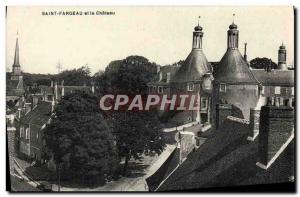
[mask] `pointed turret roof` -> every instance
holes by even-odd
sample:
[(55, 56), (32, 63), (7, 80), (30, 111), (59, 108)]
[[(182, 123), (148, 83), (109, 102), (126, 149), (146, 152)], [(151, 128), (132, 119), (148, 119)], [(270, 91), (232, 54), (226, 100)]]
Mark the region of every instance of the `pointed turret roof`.
[(202, 30), (203, 28), (199, 25), (199, 21), (198, 24), (194, 29), (193, 36), (193, 46), (192, 50), (184, 62), (175, 75), (173, 82), (186, 82), (190, 81), (201, 80), (204, 74), (208, 73), (212, 73), (212, 68), (210, 64), (204, 54), (202, 48), (202, 38), (203, 34)]
[(200, 80), (203, 75), (210, 72), (211, 74), (212, 70), (211, 66), (209, 63), (202, 50), (192, 50), (184, 62), (184, 64), (180, 67), (175, 76), (174, 79), (176, 82), (180, 82), (196, 80)]
[(20, 66), (19, 59), (19, 48), (18, 39), (17, 37), (16, 42), (15, 53), (13, 66)]
[(229, 48), (224, 55), (219, 63), (216, 67), (214, 71), (214, 76), (216, 81), (226, 83), (240, 83), (257, 84), (258, 82), (250, 70), (247, 63), (246, 62), (242, 56), (238, 49), (235, 49)]

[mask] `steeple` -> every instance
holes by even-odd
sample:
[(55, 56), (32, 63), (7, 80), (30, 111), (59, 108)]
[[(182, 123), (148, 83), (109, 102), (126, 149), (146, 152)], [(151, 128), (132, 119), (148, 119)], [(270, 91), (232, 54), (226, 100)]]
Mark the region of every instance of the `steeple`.
[(15, 80), (19, 79), (19, 76), (21, 76), (21, 69), (19, 59), (19, 48), (18, 37), (18, 33), (17, 31), (17, 36), (15, 49), (14, 62), (12, 68), (12, 79), (16, 79)]
[(198, 24), (194, 29), (193, 36), (193, 47), (192, 45), (193, 50), (196, 49), (202, 49), (202, 39), (203, 35), (202, 28), (199, 24), (200, 17), (199, 15)]
[[(228, 49), (237, 49), (238, 47), (239, 31), (237, 30), (237, 26), (234, 22), (234, 18), (233, 21), (231, 25), (229, 26), (229, 30), (227, 31), (228, 35), (227, 43), (228, 47)], [(235, 15), (236, 14), (233, 14), (233, 18)]]
[[(14, 62), (13, 66), (20, 66), (19, 61), (19, 49), (18, 38), (17, 36), (16, 42), (15, 51)], [(18, 36), (18, 33), (17, 34)]]

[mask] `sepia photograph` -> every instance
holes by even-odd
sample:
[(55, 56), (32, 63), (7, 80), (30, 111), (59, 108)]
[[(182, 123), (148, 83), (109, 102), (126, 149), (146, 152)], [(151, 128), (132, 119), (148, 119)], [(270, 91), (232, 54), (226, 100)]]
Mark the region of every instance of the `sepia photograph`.
[(11, 6), (5, 7), (5, 42), (6, 98), (6, 190), (10, 192), (200, 192), (296, 192), (296, 161), (295, 130), (296, 104), (295, 95), (296, 75), (295, 42), (296, 38), (295, 17), (296, 9), (292, 6)]

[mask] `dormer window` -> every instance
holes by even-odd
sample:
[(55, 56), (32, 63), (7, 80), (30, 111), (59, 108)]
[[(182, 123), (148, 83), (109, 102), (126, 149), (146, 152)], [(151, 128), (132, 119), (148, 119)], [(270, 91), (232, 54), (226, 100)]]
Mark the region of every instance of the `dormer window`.
[(158, 86), (158, 93), (163, 93), (163, 87), (162, 86)]
[(226, 84), (225, 83), (221, 83), (219, 89), (220, 92), (226, 92)]
[(275, 89), (275, 94), (281, 94), (280, 86), (276, 86)]
[(291, 95), (294, 96), (294, 87), (292, 87), (291, 90)]
[(205, 97), (201, 97), (200, 109), (203, 110), (207, 110), (208, 106), (208, 99)]
[(194, 84), (192, 83), (188, 83), (187, 86), (187, 91), (194, 91)]
[(169, 71), (167, 74), (167, 84), (169, 82), (171, 77), (171, 73)]
[(29, 140), (29, 128), (26, 128), (25, 133), (25, 139), (28, 140)]
[(163, 75), (163, 73), (161, 72), (159, 72), (159, 81), (162, 81)]

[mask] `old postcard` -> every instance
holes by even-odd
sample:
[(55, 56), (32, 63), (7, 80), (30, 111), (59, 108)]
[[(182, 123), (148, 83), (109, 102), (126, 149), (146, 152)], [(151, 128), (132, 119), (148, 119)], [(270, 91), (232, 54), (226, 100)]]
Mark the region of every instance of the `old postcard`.
[(113, 192), (212, 191), (264, 191), (273, 192), (278, 191), (295, 192), (295, 141), (294, 137), (295, 117), (294, 8), (290, 6), (240, 7), (128, 7), (8, 6), (6, 12), (6, 114), (8, 190), (15, 192)]

